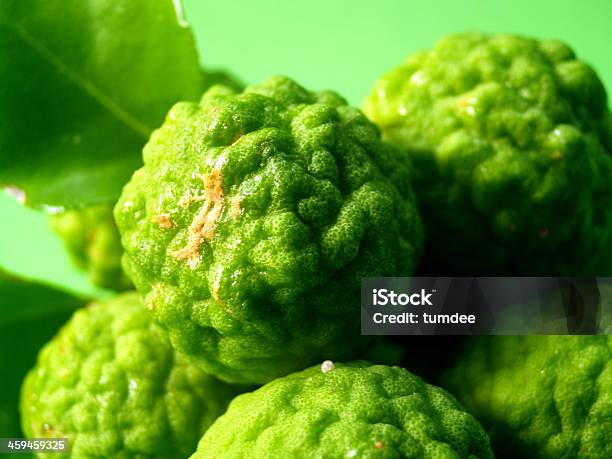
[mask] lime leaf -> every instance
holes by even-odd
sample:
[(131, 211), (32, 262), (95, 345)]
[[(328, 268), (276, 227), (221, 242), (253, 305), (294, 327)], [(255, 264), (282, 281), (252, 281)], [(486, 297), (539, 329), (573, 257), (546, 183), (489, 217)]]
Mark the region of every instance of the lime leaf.
[(28, 370), (34, 366), (36, 356), (41, 347), (49, 340), (78, 307), (82, 306), (88, 301), (46, 285), (17, 278), (8, 274), (0, 269), (0, 366), (2, 373), (0, 380), (0, 437), (21, 437), (18, 408), (21, 382)]
[(193, 36), (183, 17), (180, 0), (139, 1), (135, 0), (3, 0), (0, 4), (0, 99), (0, 186), (24, 203), (41, 208), (66, 208), (116, 200), (124, 184), (141, 162), (141, 150), (153, 129), (157, 127), (170, 107), (179, 100), (197, 100), (202, 86), (202, 78)]

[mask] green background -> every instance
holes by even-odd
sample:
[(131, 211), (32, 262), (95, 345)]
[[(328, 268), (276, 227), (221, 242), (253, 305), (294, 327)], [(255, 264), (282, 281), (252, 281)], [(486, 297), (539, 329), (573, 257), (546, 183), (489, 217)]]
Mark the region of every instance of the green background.
[[(221, 67), (229, 69), (246, 82), (258, 81), (276, 73), (292, 76), (311, 89), (334, 89), (345, 95), (352, 104), (359, 104), (369, 91), (377, 76), (399, 62), (410, 52), (429, 47), (440, 37), (449, 33), (474, 30), (490, 32), (514, 32), (541, 38), (559, 38), (571, 45), (580, 58), (592, 64), (602, 78), (608, 90), (612, 90), (612, 63), (609, 46), (612, 42), (612, 1), (538, 0), (493, 1), (489, 0), (435, 1), (378, 0), (374, 1), (346, 0), (311, 0), (304, 2), (270, 1), (219, 1), (185, 0), (185, 13), (195, 32), (203, 65), (209, 68)], [(14, 272), (62, 285), (83, 293), (93, 293), (93, 289), (84, 276), (73, 269), (59, 241), (50, 233), (44, 215), (22, 207), (7, 196), (0, 192), (0, 265)]]

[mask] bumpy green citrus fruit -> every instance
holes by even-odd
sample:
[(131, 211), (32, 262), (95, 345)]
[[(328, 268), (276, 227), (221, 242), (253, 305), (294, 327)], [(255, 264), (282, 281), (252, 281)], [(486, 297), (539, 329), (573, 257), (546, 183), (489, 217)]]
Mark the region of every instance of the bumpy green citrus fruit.
[(424, 271), (433, 274), (479, 274), (612, 275), (612, 259), (609, 255), (612, 238), (612, 120), (607, 106), (605, 89), (593, 69), (575, 58), (571, 49), (557, 41), (541, 41), (510, 35), (489, 36), (473, 33), (446, 37), (430, 50), (415, 54), (380, 79), (365, 104), (365, 112), (380, 125), (384, 138), (409, 152), (415, 167), (415, 185), (428, 235)]
[(185, 457), (195, 450), (198, 439), (218, 415), (222, 413), (238, 389), (227, 385), (202, 372), (173, 350), (161, 329), (154, 325), (136, 293), (127, 293), (103, 303), (95, 303), (78, 311), (53, 340), (43, 348), (34, 367), (24, 381), (21, 399), (22, 428), (28, 437), (68, 437), (72, 458), (173, 458)]
[(382, 142), (376, 127), (334, 92), (311, 93), (288, 78), (276, 77), (239, 93), (216, 85), (198, 103), (178, 103), (169, 113), (163, 126), (154, 133), (144, 150), (144, 165), (126, 186), (114, 211), (125, 249), (124, 266), (156, 318), (169, 332), (173, 345), (200, 362), (203, 368), (228, 381), (262, 383), (326, 358), (347, 357), (357, 352), (359, 335), (360, 280), (366, 276), (411, 275), (421, 252), (422, 232), (409, 180), (409, 166), (394, 148)]
[(399, 367), (371, 366), (363, 363), (335, 364), (329, 362), (273, 381), (252, 393), (241, 395), (232, 402), (226, 414), (219, 418), (203, 437), (192, 459), (217, 458), (315, 458), (408, 458), (429, 459), (492, 458), (488, 437), (478, 422), (461, 408), (454, 398), (442, 389), (427, 384), (418, 377)]
[(102, 204), (83, 209), (67, 211), (50, 217), (50, 223), (52, 227), (61, 237), (75, 265), (87, 272), (92, 282), (100, 287), (118, 290), (124, 290), (131, 287), (131, 283), (124, 273), (121, 267), (121, 257), (123, 252), (118, 232), (113, 217), (113, 205)]
[(612, 458), (612, 336), (552, 336), (475, 338), (455, 368), (447, 375), (446, 385), (489, 431), (496, 455), (503, 457), (530, 457), (548, 459), (569, 458)]

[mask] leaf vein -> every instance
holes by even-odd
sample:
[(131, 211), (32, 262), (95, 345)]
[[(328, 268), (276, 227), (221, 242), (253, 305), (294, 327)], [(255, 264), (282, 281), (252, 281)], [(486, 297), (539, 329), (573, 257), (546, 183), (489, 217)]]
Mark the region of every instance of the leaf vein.
[(25, 30), (21, 27), (17, 27), (6, 23), (4, 24), (10, 28), (30, 47), (35, 51), (45, 60), (51, 64), (60, 74), (64, 76), (104, 108), (119, 121), (127, 126), (137, 134), (147, 140), (151, 134), (152, 128), (143, 123), (118, 104), (97, 87), (66, 65), (56, 55), (41, 44)]

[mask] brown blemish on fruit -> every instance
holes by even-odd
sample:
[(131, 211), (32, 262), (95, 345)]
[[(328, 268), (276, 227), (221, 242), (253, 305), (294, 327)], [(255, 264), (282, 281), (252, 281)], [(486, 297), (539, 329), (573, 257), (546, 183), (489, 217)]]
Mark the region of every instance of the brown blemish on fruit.
[(241, 200), (240, 196), (236, 196), (231, 200), (230, 213), (230, 218), (235, 219), (242, 213), (243, 209), (241, 207)]
[(165, 229), (169, 229), (173, 227), (174, 223), (171, 218), (169, 214), (161, 214), (153, 216), (152, 220), (153, 222), (158, 224), (161, 228)]
[(215, 283), (212, 288), (211, 293), (212, 293), (212, 297), (217, 304), (222, 308), (220, 309), (227, 310), (227, 306), (222, 300), (220, 296), (219, 287), (220, 287), (218, 283)]
[(211, 294), (213, 299), (218, 306), (230, 316), (235, 317), (235, 312), (229, 307), (227, 305), (221, 298), (220, 293), (221, 282), (223, 274), (223, 267), (218, 267), (216, 274), (215, 279), (211, 288)]
[(195, 202), (200, 202), (205, 200), (205, 196), (203, 195), (192, 196), (188, 194), (186, 194), (181, 197), (178, 202), (179, 206), (186, 208), (190, 205)]
[(223, 278), (224, 267), (218, 266), (216, 270), (215, 277), (210, 289), (211, 295), (212, 298), (218, 307), (222, 310), (228, 315), (233, 318), (237, 318), (236, 311), (225, 302), (223, 300), (221, 297), (221, 282)]
[(186, 260), (193, 270), (197, 267), (201, 259), (200, 248), (205, 239), (212, 239), (215, 235), (215, 231), (217, 223), (221, 216), (224, 206), (224, 197), (222, 187), (222, 177), (219, 169), (215, 169), (210, 173), (201, 177), (204, 183), (204, 203), (200, 210), (193, 220), (188, 229), (188, 238), (187, 245), (181, 249), (171, 253), (177, 260)]
[(225, 306), (224, 305), (220, 297), (218, 285), (214, 285), (212, 289), (212, 296), (214, 300), (218, 305), (223, 306)]
[(219, 293), (221, 281), (223, 274), (223, 267), (219, 266), (217, 270), (213, 284), (211, 289), (211, 293), (213, 298), (217, 304), (223, 307), (224, 305), (220, 297)]

